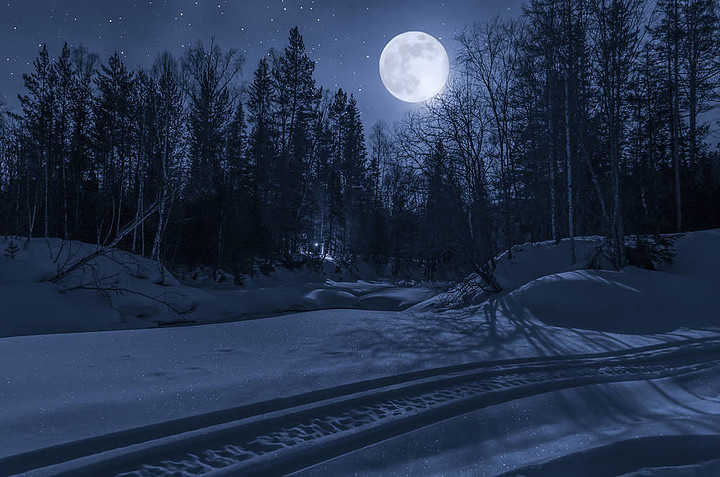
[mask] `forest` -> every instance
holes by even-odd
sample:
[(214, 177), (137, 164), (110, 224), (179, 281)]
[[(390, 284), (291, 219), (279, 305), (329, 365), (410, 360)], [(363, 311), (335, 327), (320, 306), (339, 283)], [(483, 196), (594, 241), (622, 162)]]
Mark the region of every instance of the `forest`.
[[(80, 46), (62, 46), (55, 57), (44, 44), (25, 79), (18, 110), (4, 109), (0, 123), (0, 234), (22, 237), (54, 237), (122, 248), (158, 261), (171, 268), (198, 267), (229, 271), (237, 276), (256, 273), (271, 265), (298, 266), (314, 258), (327, 258), (350, 263), (361, 260), (399, 273), (407, 267), (421, 267), (427, 279), (458, 278), (477, 273), (488, 290), (499, 288), (493, 279), (493, 257), (516, 244), (589, 235), (606, 236), (608, 262), (618, 269), (634, 261), (626, 248), (629, 238), (720, 227), (720, 157), (715, 110), (720, 92), (720, 23), (717, 0), (532, 0), (519, 18), (470, 23), (453, 41), (453, 77), (443, 93), (394, 124), (364, 125), (356, 99), (345, 91), (324, 89), (313, 80), (315, 61), (307, 54), (300, 30), (293, 28), (282, 51), (270, 50), (243, 81), (246, 59), (235, 49), (199, 40), (179, 58), (162, 51), (149, 69), (130, 69), (118, 52), (104, 60)], [(586, 260), (571, 248), (571, 262)]]

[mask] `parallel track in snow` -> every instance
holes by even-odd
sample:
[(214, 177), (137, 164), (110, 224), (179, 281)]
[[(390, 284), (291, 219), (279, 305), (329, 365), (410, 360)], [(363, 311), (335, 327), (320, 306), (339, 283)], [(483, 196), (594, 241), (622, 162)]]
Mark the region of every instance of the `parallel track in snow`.
[(411, 373), (352, 384), (107, 435), (0, 459), (0, 475), (34, 471), (39, 475), (119, 475), (126, 477), (173, 475), (276, 475), (296, 471), (352, 451), (452, 417), (495, 404), (551, 391), (591, 384), (663, 378), (697, 371), (720, 364), (720, 337), (688, 340), (614, 352), (558, 357), (531, 358), (466, 364)]

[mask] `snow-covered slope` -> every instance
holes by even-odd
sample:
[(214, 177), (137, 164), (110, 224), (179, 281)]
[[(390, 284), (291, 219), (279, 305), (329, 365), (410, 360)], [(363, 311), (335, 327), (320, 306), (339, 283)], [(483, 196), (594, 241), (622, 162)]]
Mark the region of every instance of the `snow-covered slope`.
[[(66, 242), (56, 239), (34, 239), (29, 242), (15, 240), (21, 247), (13, 258), (0, 254), (0, 337), (38, 334), (150, 328), (165, 324), (212, 323), (256, 318), (294, 311), (346, 308), (402, 310), (433, 295), (432, 290), (399, 288), (386, 284), (359, 282), (349, 285), (342, 282), (303, 281), (289, 273), (271, 280), (256, 279), (246, 287), (213, 288), (190, 286), (178, 282), (169, 271), (159, 268), (155, 262), (126, 252), (116, 251), (96, 258), (57, 284), (50, 281), (58, 272), (95, 251), (96, 246), (77, 242)], [(9, 246), (10, 239), (0, 240), (0, 252)]]
[(672, 264), (664, 266), (661, 271), (651, 271), (630, 267), (618, 272), (612, 271), (585, 270), (556, 273), (534, 280), (515, 291), (506, 300), (509, 306), (522, 308), (527, 316), (531, 316), (551, 325), (627, 333), (652, 333), (670, 331), (681, 327), (696, 328), (720, 325), (720, 230), (688, 233), (679, 239), (676, 245), (677, 254)]
[[(679, 241), (676, 264), (659, 273), (632, 269), (618, 273), (563, 270), (563, 250), (547, 245), (526, 248), (514, 258), (516, 267), (507, 264), (506, 280), (522, 281), (520, 277), (540, 274), (555, 266), (556, 275), (537, 279), (504, 297), (465, 310), (391, 313), (349, 309), (297, 313), (260, 320), (187, 327), (0, 338), (0, 457), (91, 436), (333, 386), (429, 368), (500, 358), (572, 354), (613, 350), (717, 334), (715, 330), (685, 329), (686, 323), (696, 323), (684, 313), (669, 327), (647, 328), (665, 333), (642, 335), (609, 333), (593, 323), (612, 322), (615, 313), (623, 313), (623, 331), (634, 331), (624, 324), (633, 320), (644, 326), (656, 320), (654, 300), (665, 298), (669, 304), (681, 302), (699, 282), (710, 286), (693, 297), (702, 309), (717, 309), (712, 283), (716, 283), (718, 231), (688, 234)], [(399, 292), (373, 283), (331, 283), (303, 288), (295, 284), (284, 289), (214, 290), (159, 284), (149, 271), (145, 279), (131, 274), (128, 283), (154, 291), (164, 289), (187, 291), (197, 304), (192, 314), (218, 303), (231, 309), (252, 306), (254, 296), (257, 302), (292, 303), (291, 296), (337, 305), (324, 290), (343, 295), (356, 306), (387, 306), (384, 296), (411, 301), (410, 292)], [(605, 442), (628, 435), (629, 424), (621, 422), (600, 439), (568, 440), (574, 434), (588, 436), (597, 421), (590, 419), (577, 425), (563, 421), (553, 426), (554, 418), (567, 419), (585, 410), (577, 407), (536, 419), (537, 440), (528, 440), (523, 422), (524, 403), (513, 402), (506, 405), (518, 423), (511, 433), (490, 429), (483, 435), (484, 452), (472, 454), (472, 445), (464, 445), (462, 467), (472, 473), (473, 463), (492, 455), (494, 465), (502, 465), (504, 456), (519, 455), (546, 438), (566, 442), (568, 452), (593, 442)], [(22, 267), (21, 263), (47, 263), (45, 242), (41, 241), (13, 259), (3, 259), (0, 273), (6, 300), (14, 293), (28, 293), (16, 306), (28, 307), (27, 301), (47, 313), (47, 303), (34, 303), (59, 295), (55, 311), (72, 319), (73, 308), (85, 311), (94, 299), (98, 310), (108, 312), (108, 324), (120, 316), (93, 292), (59, 294), (54, 286), (37, 279), (55, 271), (52, 267)], [(698, 402), (710, 399), (708, 407), (693, 411), (693, 416), (720, 412), (716, 394), (702, 394)], [(557, 400), (529, 402), (527, 406), (561, 406), (578, 393), (569, 391)], [(546, 252), (558, 255), (543, 265), (522, 263)], [(636, 304), (627, 310), (613, 306), (613, 296)], [(643, 387), (627, 385), (642, 400), (653, 384)], [(431, 471), (440, 471), (447, 465), (446, 454), (438, 457)], [(546, 325), (558, 315), (565, 321), (566, 328)], [(664, 403), (670, 420), (677, 409), (668, 398)], [(480, 426), (494, 415), (485, 414), (480, 421), (466, 421)], [(590, 395), (602, 405), (605, 391)], [(458, 427), (434, 427), (447, 435)], [(456, 436), (441, 445), (455, 446)], [(74, 305), (67, 304), (68, 296), (78, 300)], [(703, 379), (715, 379), (713, 369)], [(693, 308), (678, 306), (680, 313)], [(495, 418), (493, 426), (504, 425)]]
[[(669, 331), (682, 327), (695, 327), (720, 326), (720, 229), (682, 234), (675, 244), (676, 256), (671, 264), (662, 264), (659, 271), (650, 271), (629, 266), (622, 271), (588, 270), (587, 265), (596, 253), (601, 237), (581, 237), (576, 239), (576, 262), (571, 264), (569, 241), (532, 243), (513, 247), (512, 259), (506, 251), (498, 257), (495, 276), (503, 291), (499, 296), (483, 292), (467, 301), (486, 310), (503, 309), (527, 320), (538, 319), (550, 325), (626, 333), (652, 333)], [(412, 311), (431, 310), (447, 300), (459, 300), (456, 291), (437, 296), (413, 306)]]
[[(602, 237), (576, 237), (575, 242), (577, 260), (571, 264), (570, 242), (566, 239), (562, 240), (557, 244), (551, 241), (528, 243), (512, 247), (512, 256), (506, 250), (496, 258), (495, 278), (502, 289), (503, 296), (534, 280), (546, 276), (567, 271), (584, 269), (596, 253), (598, 244)], [(490, 299), (497, 298), (496, 294), (484, 292), (479, 288), (472, 287), (468, 290), (461, 286), (418, 303), (412, 307), (413, 311), (431, 310), (439, 305), (442, 308), (449, 304), (454, 307), (482, 303)]]
[(585, 268), (597, 251), (598, 242), (603, 239), (600, 237), (579, 237), (575, 239), (576, 261), (572, 265), (569, 239), (563, 239), (557, 245), (552, 241), (525, 244), (512, 247), (512, 259), (506, 250), (496, 259), (495, 277), (504, 292), (510, 292), (535, 279), (558, 273)]
[(693, 331), (643, 337), (632, 337), (543, 327), (518, 320), (509, 310), (499, 309), (493, 324), (481, 313), (414, 314), (351, 310), (328, 310), (294, 314), (259, 320), (189, 327), (14, 337), (0, 339), (0, 456), (110, 432), (343, 384), (406, 372), (489, 359), (599, 351), (666, 342), (704, 335)]

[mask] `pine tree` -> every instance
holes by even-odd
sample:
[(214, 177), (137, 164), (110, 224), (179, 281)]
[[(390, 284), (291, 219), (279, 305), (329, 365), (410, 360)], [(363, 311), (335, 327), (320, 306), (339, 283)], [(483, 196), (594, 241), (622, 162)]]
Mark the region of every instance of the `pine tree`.
[(228, 236), (233, 238), (228, 243), (226, 255), (237, 275), (244, 271), (248, 271), (245, 265), (252, 249), (252, 239), (251, 228), (247, 225), (252, 223), (253, 199), (253, 171), (248, 161), (245, 114), (243, 102), (238, 101), (235, 106), (232, 120), (228, 126), (227, 137), (227, 144), (225, 150), (227, 165), (227, 216), (226, 220)]
[(613, 206), (610, 236), (613, 250), (613, 261), (616, 267), (622, 268), (626, 265), (624, 220), (623, 222), (621, 173), (624, 138), (626, 131), (626, 108), (628, 91), (625, 87), (629, 82), (636, 63), (639, 47), (643, 4), (641, 0), (601, 0), (594, 3), (591, 13), (595, 24), (595, 35), (593, 47), (596, 58), (597, 82), (600, 95), (603, 114), (602, 120), (607, 131), (607, 151), (610, 161), (610, 172)]
[(325, 178), (325, 217), (322, 235), (325, 243), (324, 248), (327, 254), (343, 254), (345, 246), (345, 211), (342, 167), (344, 160), (344, 146), (346, 142), (346, 129), (348, 122), (346, 118), (348, 99), (346, 93), (340, 88), (334, 95), (329, 107), (328, 116), (328, 135), (327, 140), (330, 145), (330, 149), (324, 174)]
[[(187, 212), (192, 213), (188, 225), (186, 247), (200, 260), (211, 260), (217, 269), (223, 260), (222, 253), (224, 242), (225, 210), (225, 177), (224, 156), (225, 134), (233, 113), (233, 102), (231, 94), (232, 83), (241, 70), (243, 57), (235, 50), (222, 51), (213, 40), (207, 50), (200, 41), (190, 47), (183, 58), (183, 68), (188, 78), (190, 140), (189, 140), (190, 174), (186, 197)], [(207, 230), (213, 230), (213, 237), (207, 244)]]
[(107, 242), (113, 235), (118, 233), (125, 219), (125, 200), (129, 185), (129, 174), (132, 170), (133, 127), (135, 110), (133, 102), (135, 73), (127, 69), (119, 54), (115, 51), (106, 65), (102, 65), (95, 81), (98, 91), (98, 95), (95, 102), (95, 118), (93, 135), (96, 173), (99, 180), (99, 194), (104, 200), (104, 205), (100, 212), (99, 222), (101, 229), (104, 223), (108, 229), (98, 232), (100, 240)]
[(367, 212), (371, 203), (370, 184), (367, 177), (365, 140), (363, 126), (354, 96), (351, 94), (347, 101), (341, 120), (345, 123), (342, 128), (344, 133), (341, 145), (341, 178), (343, 194), (343, 204), (345, 208), (343, 215), (345, 220), (344, 229), (344, 250), (352, 255), (356, 255), (368, 252), (368, 241), (366, 234), (369, 229)]
[(70, 113), (72, 128), (72, 136), (70, 142), (69, 161), (71, 174), (70, 188), (72, 192), (73, 204), (73, 233), (76, 238), (87, 241), (93, 241), (96, 237), (96, 227), (94, 214), (89, 206), (97, 197), (92, 196), (97, 186), (97, 178), (92, 159), (93, 102), (94, 104), (93, 90), (94, 76), (96, 72), (97, 56), (89, 53), (83, 47), (76, 47), (71, 50), (71, 59), (73, 74), (73, 78), (71, 94), (71, 109)]
[(54, 65), (56, 109), (54, 131), (55, 129), (55, 154), (59, 163), (61, 175), (61, 193), (62, 235), (65, 240), (69, 239), (68, 178), (70, 143), (72, 135), (72, 126), (70, 122), (72, 104), (73, 74), (69, 47), (66, 42), (58, 59)]
[(387, 173), (387, 168), (391, 158), (391, 140), (388, 133), (388, 125), (381, 120), (373, 125), (370, 138), (371, 153), (368, 174), (370, 201), (371, 225), (369, 243), (369, 255), (377, 262), (384, 260), (390, 254), (389, 243), (388, 213), (386, 209), (385, 180)]
[[(33, 164), (29, 164), (29, 170), (32, 177), (36, 178), (37, 171), (41, 171), (42, 179), (42, 185), (44, 228), (44, 236), (49, 237), (51, 232), (50, 227), (50, 200), (52, 157), (53, 150), (52, 146), (54, 117), (54, 73), (51, 61), (44, 43), (33, 65), (35, 70), (31, 73), (23, 75), (24, 83), (27, 94), (18, 97), (23, 111), (23, 120), (29, 143), (27, 147), (33, 157)], [(30, 237), (33, 232), (34, 220), (30, 219), (28, 233)], [(34, 212), (28, 214), (34, 217)]]
[(278, 184), (274, 179), (277, 166), (277, 153), (275, 140), (277, 136), (273, 116), (273, 92), (268, 59), (263, 57), (259, 62), (253, 76), (253, 80), (249, 87), (247, 105), (250, 130), (248, 140), (248, 154), (249, 164), (253, 171), (252, 198), (252, 237), (257, 252), (263, 252), (267, 253), (275, 248), (274, 243), (278, 238), (276, 234), (274, 208), (277, 202)]
[(180, 158), (184, 148), (185, 125), (183, 120), (184, 106), (181, 74), (177, 60), (170, 54), (166, 52), (158, 57), (154, 63), (151, 75), (154, 95), (154, 114), (151, 118), (154, 122), (152, 129), (156, 137), (153, 143), (157, 149), (152, 155), (154, 162), (153, 167), (157, 183), (156, 188), (157, 200), (159, 204), (158, 222), (153, 241), (151, 257), (157, 261), (161, 261), (161, 247), (168, 223), (173, 203), (176, 199), (181, 186), (180, 167)]
[(288, 44), (280, 56), (275, 58), (272, 71), (275, 105), (276, 125), (279, 136), (279, 160), (278, 179), (280, 190), (278, 213), (281, 240), (286, 252), (296, 251), (301, 227), (300, 219), (304, 214), (307, 201), (308, 155), (311, 149), (311, 126), (316, 102), (320, 99), (313, 76), (315, 64), (307, 55), (302, 37), (298, 28), (294, 27), (290, 30)]
[(426, 275), (430, 280), (435, 279), (435, 273), (443, 261), (446, 265), (453, 261), (457, 241), (453, 234), (457, 225), (452, 219), (457, 208), (452, 198), (452, 190), (451, 179), (448, 168), (449, 160), (442, 140), (437, 140), (433, 149), (430, 153), (424, 168), (426, 172), (427, 189), (422, 228), (423, 241), (425, 248), (423, 255), (426, 265)]

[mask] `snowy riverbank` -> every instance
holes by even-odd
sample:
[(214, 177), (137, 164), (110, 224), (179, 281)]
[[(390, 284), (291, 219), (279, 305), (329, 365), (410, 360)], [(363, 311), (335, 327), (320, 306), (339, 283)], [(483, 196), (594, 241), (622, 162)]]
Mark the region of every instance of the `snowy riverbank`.
[[(260, 320), (182, 327), (37, 335), (0, 338), (0, 457), (126, 429), (384, 376), (491, 359), (604, 352), (715, 335), (719, 325), (713, 321), (713, 310), (720, 308), (715, 287), (720, 231), (689, 233), (678, 242), (678, 255), (674, 264), (659, 273), (630, 269), (621, 272), (562, 270), (559, 263), (553, 274), (537, 279), (498, 299), (462, 310), (439, 312), (425, 305), (400, 312), (341, 309), (295, 313)], [(708, 433), (720, 429), (717, 367), (704, 370), (697, 378), (669, 378), (645, 383), (605, 384), (525, 398), (438, 423), (428, 428), (345, 457), (340, 467), (320, 467), (334, 473), (384, 471), (400, 474), (411, 468), (421, 473), (440, 473), (456, 458), (455, 471), (472, 473), (482, 466), (496, 473), (635, 436), (665, 434), (674, 425), (678, 433)], [(47, 313), (55, 308), (56, 315), (38, 316), (37, 326), (65, 316), (69, 320), (73, 305), (84, 312), (78, 323), (109, 323), (120, 321), (116, 311), (100, 300), (95, 309), (87, 305), (97, 295), (77, 295), (79, 302), (47, 302), (50, 296), (66, 297), (49, 288), (52, 285), (36, 282), (38, 272), (3, 262), (0, 289), (3, 296), (3, 321), (13, 309), (6, 300), (14, 298)], [(364, 298), (388, 306), (388, 300), (405, 303), (427, 297), (427, 291), (409, 290), (418, 294), (410, 301), (407, 293), (381, 285), (329, 283), (318, 289), (315, 285), (292, 287), (319, 304), (323, 293), (352, 295), (354, 306)], [(180, 285), (157, 285), (153, 278), (135, 278), (159, 286), (180, 288), (198, 301), (197, 311), (222, 301), (222, 307), (248, 305), (241, 291), (205, 291)], [(514, 258), (518, 271), (529, 268), (521, 264), (540, 261), (544, 251), (557, 252), (550, 244), (527, 250)], [(383, 467), (381, 455), (397, 452), (405, 457)], [(291, 294), (271, 291), (257, 302), (289, 297)], [(552, 440), (564, 444), (543, 455), (543, 443)], [(597, 400), (593, 415), (581, 404), (588, 400)], [(227, 293), (233, 299), (219, 300), (215, 294)], [(616, 308), (622, 303), (634, 303), (626, 310)], [(35, 284), (27, 291), (20, 284)]]

